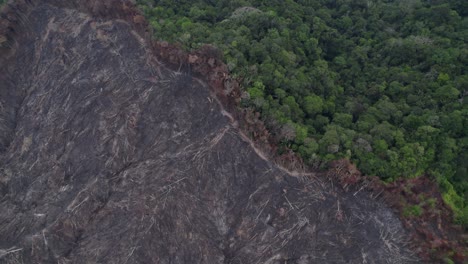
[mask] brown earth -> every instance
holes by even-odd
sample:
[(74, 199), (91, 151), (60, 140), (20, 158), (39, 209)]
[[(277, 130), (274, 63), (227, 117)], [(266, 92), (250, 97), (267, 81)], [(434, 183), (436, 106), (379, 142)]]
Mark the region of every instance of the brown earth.
[(409, 237), (397, 215), (371, 192), (355, 184), (344, 185), (335, 177), (325, 178), (314, 172), (302, 173), (300, 161), (291, 154), (281, 165), (271, 159), (274, 144), (270, 144), (261, 123), (254, 118), (244, 119), (251, 114), (234, 111), (238, 90), (235, 80), (230, 80), (224, 65), (217, 59), (216, 48), (206, 47), (197, 53), (187, 54), (165, 43), (153, 43), (145, 21), (130, 2), (113, 0), (100, 1), (18, 0), (3, 11), (0, 29), (0, 263), (384, 263), (411, 263), (420, 261), (407, 245)]
[[(443, 201), (438, 184), (428, 176), (426, 175), (411, 179), (399, 179), (391, 183), (385, 184), (376, 177), (363, 176), (349, 160), (342, 159), (342, 160), (333, 161), (330, 165), (330, 169), (325, 173), (325, 177), (335, 179), (346, 191), (352, 186), (361, 186), (360, 188), (366, 189), (371, 191), (375, 197), (380, 197), (384, 202), (398, 213), (406, 230), (410, 232), (410, 246), (425, 263), (451, 263), (449, 260), (459, 263), (466, 263), (468, 254), (468, 237), (466, 231), (460, 226), (453, 223), (454, 216), (452, 211)], [(417, 207), (416, 211), (410, 209)]]

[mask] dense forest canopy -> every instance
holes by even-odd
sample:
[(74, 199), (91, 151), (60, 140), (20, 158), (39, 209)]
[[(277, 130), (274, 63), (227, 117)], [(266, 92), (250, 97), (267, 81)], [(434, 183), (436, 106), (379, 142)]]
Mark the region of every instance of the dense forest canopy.
[(344, 157), (352, 159), (365, 174), (378, 176), (387, 182), (402, 177), (414, 177), (427, 173), (436, 179), (442, 188), (444, 199), (454, 210), (458, 222), (468, 224), (468, 73), (468, 1), (460, 0), (443, 1), (439, 0), (296, 0), (219, 0), (139, 0), (139, 5), (147, 16), (157, 38), (182, 44), (186, 49), (195, 49), (206, 43), (215, 45), (223, 52), (225, 61), (233, 75), (243, 78), (243, 86), (249, 96), (244, 105), (256, 108), (271, 131), (282, 138), (282, 144), (296, 150), (309, 165)]

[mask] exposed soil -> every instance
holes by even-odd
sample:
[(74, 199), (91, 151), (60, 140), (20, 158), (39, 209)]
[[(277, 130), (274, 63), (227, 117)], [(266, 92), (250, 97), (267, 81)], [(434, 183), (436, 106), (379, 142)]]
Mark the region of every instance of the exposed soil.
[(113, 0), (99, 1), (20, 0), (3, 12), (0, 27), (0, 92), (0, 263), (321, 263), (416, 263), (420, 261), (407, 245), (408, 236), (397, 215), (372, 193), (355, 185), (343, 186), (337, 179), (320, 177), (315, 173), (301, 173), (299, 165), (280, 166), (271, 160), (267, 147), (258, 147), (238, 128), (251, 121), (241, 120), (232, 110), (235, 85), (225, 74), (224, 67), (215, 57), (205, 55), (215, 51), (208, 47), (191, 57), (192, 63), (182, 63), (183, 51), (164, 61), (159, 56), (166, 54), (162, 43), (152, 43), (144, 20), (129, 2)]
[(418, 255), (424, 263), (451, 263), (450, 261), (457, 263), (466, 263), (468, 254), (468, 237), (466, 231), (460, 226), (454, 224), (454, 218), (453, 213), (449, 207), (444, 203), (437, 183), (426, 175), (412, 179), (400, 179), (391, 183), (385, 184), (376, 177), (365, 177), (358, 171), (356, 167), (346, 159), (335, 161), (330, 164), (330, 169), (326, 172), (325, 177), (335, 179), (346, 191), (352, 186), (359, 186), (363, 189), (371, 190), (374, 196), (382, 199), (383, 201), (397, 212), (402, 220), (404, 227), (410, 232), (410, 246)]
[[(426, 175), (418, 178), (405, 180), (398, 180), (384, 187), (385, 191), (384, 195), (389, 204), (398, 209), (406, 229), (410, 231), (415, 250), (421, 258), (427, 261), (434, 260), (443, 260), (448, 257), (457, 263), (466, 263), (468, 254), (468, 237), (466, 231), (460, 226), (453, 225), (454, 214), (450, 209), (443, 201), (437, 183), (431, 180)], [(417, 211), (411, 208), (417, 208)]]

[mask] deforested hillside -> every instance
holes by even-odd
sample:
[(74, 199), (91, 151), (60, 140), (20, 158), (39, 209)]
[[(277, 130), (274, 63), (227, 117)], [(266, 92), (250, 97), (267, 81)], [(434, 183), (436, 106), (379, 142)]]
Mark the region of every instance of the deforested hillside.
[[(194, 76), (188, 67), (173, 67), (156, 57), (158, 51), (148, 37), (146, 23), (129, 1), (78, 1), (31, 0), (12, 3), (3, 12), (1, 24), (0, 79), (0, 263), (321, 263), (410, 263), (418, 260), (410, 250), (406, 233), (396, 215), (365, 188), (346, 191), (334, 181), (318, 177), (313, 172), (292, 174), (269, 160), (238, 128), (237, 122), (214, 95), (203, 76)], [(220, 60), (209, 58), (207, 67), (222, 67)]]

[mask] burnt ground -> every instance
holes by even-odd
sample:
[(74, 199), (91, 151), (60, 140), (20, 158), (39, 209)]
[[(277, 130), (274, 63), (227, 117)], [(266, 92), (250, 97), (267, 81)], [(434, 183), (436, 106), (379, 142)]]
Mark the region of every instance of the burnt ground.
[(0, 263), (272, 263), (410, 263), (418, 261), (407, 248), (405, 232), (397, 216), (380, 201), (364, 190), (345, 191), (332, 182), (315, 177), (313, 173), (292, 176), (284, 169), (267, 160), (240, 131), (210, 92), (206, 84), (186, 71), (174, 71), (157, 61), (146, 38), (140, 35), (131, 22), (111, 17), (97, 18), (74, 5), (60, 5), (44, 0), (31, 3), (21, 11), (14, 42), (8, 42), (8, 52), (2, 52), (0, 73)]

